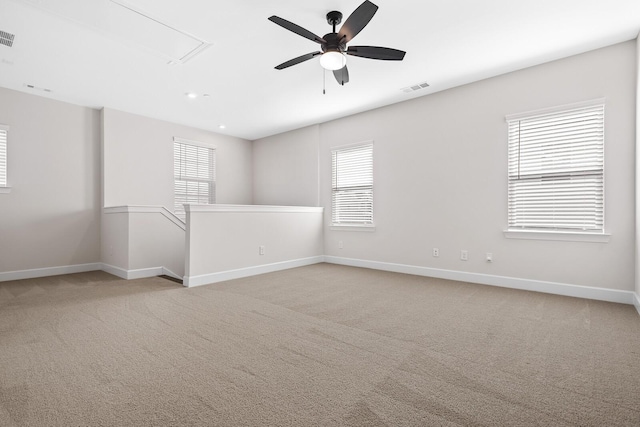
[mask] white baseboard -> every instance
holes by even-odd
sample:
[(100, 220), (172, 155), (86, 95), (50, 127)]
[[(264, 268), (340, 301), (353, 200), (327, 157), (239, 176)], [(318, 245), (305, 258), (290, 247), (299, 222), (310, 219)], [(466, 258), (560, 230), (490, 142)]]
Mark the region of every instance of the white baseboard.
[(164, 274), (164, 270), (163, 267), (154, 267), (150, 268), (147, 268), (131, 270), (127, 270), (127, 280), (146, 278), (158, 276)]
[(640, 315), (640, 296), (638, 293), (634, 293), (633, 303), (639, 315)]
[(164, 274), (162, 267), (156, 267), (140, 269), (131, 270), (127, 270), (122, 268), (107, 264), (103, 263), (101, 269), (106, 272), (114, 275), (123, 279), (129, 280), (136, 279), (152, 277)]
[(113, 275), (114, 275), (123, 279), (127, 279), (127, 270), (111, 265), (103, 263), (102, 262), (101, 269), (101, 270)]
[(637, 309), (640, 304), (638, 297), (634, 292), (550, 282), (465, 272), (383, 262), (328, 256), (324, 256), (324, 261), (329, 263), (387, 271), (467, 282), (524, 290), (574, 297), (612, 302), (628, 304), (635, 304)]
[(33, 269), (5, 272), (0, 272), (0, 282), (36, 278), (93, 271), (99, 271), (101, 270), (127, 280), (142, 278), (152, 277), (160, 275), (167, 275), (182, 280), (182, 277), (170, 270), (164, 267), (159, 267), (131, 270), (127, 270), (111, 265), (104, 263), (90, 263), (86, 264)]
[(103, 263), (101, 269), (106, 272), (114, 275), (123, 279), (129, 280), (159, 276), (160, 275), (167, 275), (182, 280), (180, 276), (165, 267), (157, 267), (129, 270)]
[(164, 267), (162, 267), (162, 274), (168, 276), (172, 277), (179, 280), (183, 280), (183, 277)]
[(84, 264), (33, 269), (4, 272), (0, 272), (0, 282), (44, 277), (85, 272), (92, 271), (101, 270), (102, 264), (100, 263), (87, 263), (89, 264)]
[(324, 261), (324, 256), (317, 256), (300, 259), (275, 263), (255, 266), (239, 269), (201, 275), (195, 276), (184, 276), (184, 285), (188, 287), (198, 286), (246, 277), (273, 272), (293, 268), (305, 266), (320, 263)]

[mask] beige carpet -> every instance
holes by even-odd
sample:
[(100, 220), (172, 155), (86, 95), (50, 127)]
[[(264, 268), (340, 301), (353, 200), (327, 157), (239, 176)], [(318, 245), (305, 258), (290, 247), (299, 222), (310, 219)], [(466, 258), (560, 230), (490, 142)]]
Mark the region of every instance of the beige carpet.
[(0, 283), (0, 426), (481, 426), (640, 426), (640, 317), (632, 306), (614, 304), (324, 264), (312, 266), (191, 289), (161, 278), (124, 281), (100, 272)]

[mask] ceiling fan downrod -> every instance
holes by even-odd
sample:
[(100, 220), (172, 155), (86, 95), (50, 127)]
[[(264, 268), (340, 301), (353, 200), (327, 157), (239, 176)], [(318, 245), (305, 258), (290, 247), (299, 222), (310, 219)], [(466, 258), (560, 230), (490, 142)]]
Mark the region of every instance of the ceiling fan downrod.
[(333, 29), (333, 33), (336, 33), (336, 25), (339, 25), (342, 21), (343, 14), (341, 12), (337, 11), (332, 11), (328, 13), (327, 13), (326, 17), (329, 25), (332, 25)]

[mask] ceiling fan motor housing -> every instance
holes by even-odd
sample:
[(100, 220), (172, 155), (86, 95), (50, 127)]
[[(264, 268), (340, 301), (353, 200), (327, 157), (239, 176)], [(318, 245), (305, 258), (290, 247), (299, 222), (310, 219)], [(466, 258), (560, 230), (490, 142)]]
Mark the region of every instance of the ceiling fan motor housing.
[(344, 41), (344, 37), (340, 37), (336, 32), (332, 33), (329, 33), (323, 36), (323, 38), (326, 42), (321, 45), (322, 52), (335, 51), (344, 52), (346, 49), (346, 42)]

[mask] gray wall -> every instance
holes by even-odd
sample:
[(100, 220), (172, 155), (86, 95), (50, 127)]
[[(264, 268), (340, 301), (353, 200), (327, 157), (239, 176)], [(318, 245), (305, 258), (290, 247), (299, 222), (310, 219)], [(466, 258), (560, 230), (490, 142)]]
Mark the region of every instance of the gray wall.
[(254, 141), (253, 150), (253, 188), (254, 194), (253, 203), (263, 205), (312, 206), (319, 206), (319, 125), (314, 125), (276, 136)]
[(0, 88), (0, 123), (10, 126), (8, 149), (8, 177), (12, 192), (8, 194), (0, 194), (0, 272), (13, 271), (100, 262), (100, 218), (99, 214), (100, 198), (100, 111)]
[(173, 136), (210, 144), (216, 146), (216, 202), (230, 204), (250, 204), (252, 200), (252, 145), (249, 141), (150, 118), (105, 108), (102, 113), (104, 133), (103, 140), (103, 188), (104, 206), (141, 205), (163, 206), (173, 212)]
[[(325, 206), (325, 253), (329, 255), (624, 290), (634, 290), (635, 234), (635, 135), (637, 79), (636, 43), (628, 42), (335, 121), (268, 138), (252, 143), (208, 132), (106, 109), (103, 124), (98, 111), (0, 88), (0, 123), (10, 126), (9, 155), (9, 182), (14, 191), (0, 195), (0, 272), (100, 262), (100, 134), (104, 124), (104, 205), (172, 205), (171, 139), (174, 135), (218, 145), (218, 202)], [(506, 128), (504, 115), (602, 97), (606, 97), (606, 230), (612, 234), (610, 243), (553, 242), (504, 239), (502, 231), (506, 226)], [(375, 233), (330, 230), (330, 147), (373, 139), (375, 144)], [(459, 249), (469, 250), (469, 262), (459, 261)], [(484, 262), (484, 252), (494, 253), (494, 264)], [(441, 257), (431, 258), (431, 247), (440, 247)], [(343, 241), (345, 249), (338, 249), (338, 241)]]
[(0, 273), (101, 262), (101, 193), (105, 206), (126, 205), (156, 205), (173, 209), (173, 136), (209, 143), (217, 146), (217, 199), (219, 203), (250, 204), (252, 199), (252, 144), (248, 141), (108, 109), (101, 111), (0, 88), (0, 123), (10, 126), (8, 153), (8, 176), (11, 194), (0, 194)]
[[(311, 152), (319, 145), (320, 205), (325, 207), (325, 255), (485, 274), (622, 290), (634, 290), (634, 168), (636, 57), (635, 42), (631, 41), (434, 94), (398, 104), (319, 125), (319, 134), (309, 132), (302, 144)], [(609, 243), (563, 242), (505, 239), (503, 232), (507, 225), (507, 146), (506, 115), (593, 99), (606, 97), (605, 141), (606, 229), (612, 235)], [(367, 140), (374, 140), (374, 200), (376, 232), (335, 231), (330, 228), (330, 147)], [(287, 133), (256, 142), (254, 182), (267, 182), (277, 173), (279, 182), (296, 180), (299, 172), (293, 168), (283, 169), (285, 164), (296, 164), (288, 146), (299, 136)], [(267, 189), (255, 186), (253, 199), (269, 205), (283, 197), (273, 180), (273, 186)], [(297, 182), (306, 185), (306, 193), (314, 194), (316, 190), (312, 179)], [(461, 248), (469, 251), (469, 262), (459, 260)], [(486, 252), (493, 252), (494, 262), (489, 264), (483, 259)], [(440, 248), (440, 258), (431, 257), (432, 247)], [(290, 204), (309, 203), (309, 198), (301, 197)], [(338, 241), (343, 241), (344, 249), (338, 249)]]
[[(636, 270), (635, 283), (635, 291), (637, 295), (637, 298), (640, 298), (640, 171), (637, 165), (640, 164), (640, 36), (636, 41), (636, 74), (637, 78), (636, 89), (636, 143), (635, 147), (636, 175), (636, 188), (635, 199), (636, 203), (635, 208), (636, 208), (635, 253), (636, 260), (635, 266)], [(640, 304), (640, 300), (638, 300), (636, 304)], [(640, 306), (637, 307), (640, 313)]]

